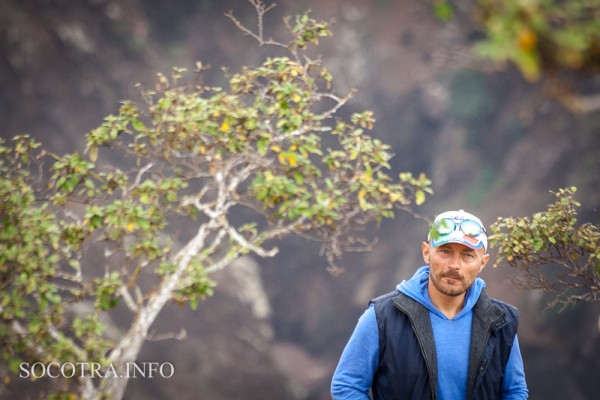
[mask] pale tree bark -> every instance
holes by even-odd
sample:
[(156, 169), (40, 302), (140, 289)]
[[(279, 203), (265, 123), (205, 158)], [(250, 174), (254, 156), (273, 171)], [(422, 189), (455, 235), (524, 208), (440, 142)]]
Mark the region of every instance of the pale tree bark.
[[(240, 184), (252, 174), (254, 170), (261, 167), (261, 161), (257, 159), (250, 161), (246, 167), (233, 172), (234, 167), (244, 160), (237, 159), (230, 164), (223, 165), (223, 169), (216, 174), (214, 190), (217, 196), (212, 202), (201, 203), (201, 199), (206, 193), (206, 189), (196, 196), (189, 198), (186, 202), (195, 207), (209, 219), (200, 226), (194, 237), (172, 257), (173, 264), (177, 266), (175, 271), (164, 278), (145, 303), (132, 306), (138, 311), (130, 328), (110, 353), (109, 361), (119, 374), (123, 374), (126, 364), (135, 362), (144, 343), (148, 339), (149, 330), (161, 311), (179, 288), (186, 285), (186, 277), (191, 260), (202, 251), (209, 254), (221, 249), (223, 238), (227, 236), (240, 247), (252, 252), (261, 257), (273, 257), (277, 252), (276, 248), (268, 250), (261, 247), (261, 243), (284, 233), (289, 233), (293, 226), (279, 226), (263, 234), (260, 240), (248, 241), (229, 223), (227, 216), (228, 210), (238, 202), (230, 198)], [(85, 400), (98, 400), (104, 396), (114, 400), (122, 400), (128, 382), (127, 378), (104, 379), (94, 391), (88, 386), (81, 391)], [(206, 267), (207, 273), (212, 273), (224, 268), (241, 255), (239, 251), (230, 251)]]
[[(144, 342), (148, 336), (149, 329), (162, 309), (171, 298), (179, 283), (183, 277), (192, 257), (204, 248), (206, 239), (210, 232), (216, 228), (217, 224), (214, 220), (201, 226), (193, 239), (189, 241), (185, 247), (180, 250), (176, 257), (178, 261), (176, 271), (165, 278), (156, 292), (151, 296), (146, 305), (141, 308), (129, 330), (110, 353), (109, 360), (122, 373), (124, 366), (128, 363), (133, 363), (137, 358)], [(111, 399), (119, 400), (123, 397), (128, 381), (127, 379), (105, 379), (100, 384), (98, 393), (85, 400), (97, 400), (101, 394)]]

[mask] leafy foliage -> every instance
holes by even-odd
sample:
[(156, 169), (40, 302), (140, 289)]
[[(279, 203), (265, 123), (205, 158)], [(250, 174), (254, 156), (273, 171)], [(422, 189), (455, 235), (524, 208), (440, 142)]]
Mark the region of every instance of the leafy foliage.
[[(532, 82), (538, 80), (543, 72), (562, 68), (575, 71), (584, 70), (597, 71), (600, 65), (600, 8), (595, 0), (476, 0), (469, 10), (478, 26), (486, 37), (475, 45), (475, 52), (483, 57), (500, 63), (511, 62), (517, 66), (524, 77)], [(455, 15), (455, 8), (449, 0), (432, 0), (433, 13), (442, 21), (449, 22)]]
[(490, 238), (493, 245), (498, 248), (498, 256), (496, 265), (503, 264), (516, 268), (522, 273), (518, 279), (519, 285), (527, 289), (537, 289), (557, 293), (552, 305), (559, 303), (567, 304), (578, 300), (597, 301), (600, 297), (600, 232), (597, 225), (586, 223), (576, 227), (577, 217), (576, 207), (581, 205), (572, 198), (577, 189), (572, 187), (555, 192), (556, 202), (548, 206), (546, 211), (535, 213), (532, 217), (516, 218), (500, 218), (491, 227), (493, 234)]
[[(396, 179), (389, 175), (390, 147), (366, 133), (375, 126), (372, 112), (366, 111), (342, 120), (338, 113), (351, 96), (340, 97), (331, 90), (332, 76), (326, 68), (306, 54), (307, 47), (330, 34), (327, 23), (316, 21), (307, 14), (296, 17), (294, 26), (286, 20), (291, 39), (285, 43), (262, 37), (262, 16), (269, 8), (259, 1), (251, 1), (259, 16), (257, 33), (249, 30), (230, 14), (230, 19), (262, 45), (270, 44), (287, 50), (288, 56), (270, 57), (257, 67), (245, 67), (237, 73), (225, 72), (229, 87), (216, 87), (201, 83), (204, 66), (198, 62), (194, 79), (186, 79), (184, 68), (174, 68), (169, 77), (159, 73), (156, 88), (142, 91), (142, 102), (123, 101), (117, 114), (106, 117), (103, 123), (87, 135), (85, 154), (50, 155), (28, 136), (16, 136), (11, 144), (0, 143), (0, 285), (0, 334), (3, 358), (16, 370), (20, 360), (98, 362), (119, 367), (135, 360), (155, 318), (169, 300), (189, 304), (193, 308), (214, 289), (210, 275), (249, 251), (261, 257), (275, 256), (277, 249), (264, 247), (271, 241), (293, 233), (322, 243), (332, 271), (343, 252), (368, 248), (368, 241), (356, 236), (357, 231), (394, 215), (394, 208), (423, 203), (432, 183), (423, 175), (417, 177), (405, 172)], [(126, 384), (125, 379), (95, 381), (80, 377), (77, 389), (86, 398), (121, 398)], [(130, 330), (118, 337), (110, 337), (106, 317), (117, 308), (132, 313)]]
[(476, 46), (476, 51), (483, 56), (499, 62), (510, 61), (517, 66), (525, 78), (532, 81), (537, 80), (543, 71), (558, 67), (574, 70), (590, 69), (595, 70), (599, 67), (600, 53), (600, 8), (596, 1), (584, 0), (561, 1), (557, 0), (477, 0), (475, 15), (487, 37)]

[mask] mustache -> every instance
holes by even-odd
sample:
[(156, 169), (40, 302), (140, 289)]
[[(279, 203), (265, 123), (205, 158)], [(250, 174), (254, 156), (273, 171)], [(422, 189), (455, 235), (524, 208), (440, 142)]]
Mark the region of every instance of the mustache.
[(446, 271), (439, 274), (439, 277), (442, 278), (446, 277), (458, 280), (464, 281), (464, 278), (457, 272), (459, 271), (452, 270), (448, 270), (450, 271)]

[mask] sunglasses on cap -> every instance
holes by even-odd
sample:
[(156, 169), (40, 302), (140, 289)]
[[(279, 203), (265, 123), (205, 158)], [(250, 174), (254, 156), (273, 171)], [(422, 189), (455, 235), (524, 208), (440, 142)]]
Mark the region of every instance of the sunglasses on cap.
[(468, 219), (459, 220), (455, 220), (450, 218), (444, 218), (437, 221), (433, 224), (432, 231), (433, 232), (438, 235), (446, 235), (452, 232), (458, 228), (466, 235), (472, 237), (476, 237), (483, 233), (486, 233), (485, 228), (481, 224), (476, 221)]

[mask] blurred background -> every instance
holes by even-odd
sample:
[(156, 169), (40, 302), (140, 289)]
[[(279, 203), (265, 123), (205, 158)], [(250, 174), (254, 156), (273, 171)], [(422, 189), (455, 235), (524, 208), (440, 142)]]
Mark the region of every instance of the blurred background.
[[(473, 53), (473, 46), (485, 37), (473, 5), (494, 1), (341, 0), (280, 0), (265, 20), (266, 36), (285, 36), (281, 18), (310, 10), (316, 19), (333, 20), (333, 37), (324, 39), (317, 49), (334, 78), (335, 91), (343, 95), (353, 87), (359, 91), (343, 113), (371, 109), (377, 119), (374, 134), (393, 147), (392, 176), (402, 171), (425, 172), (433, 181), (434, 195), (414, 211), (430, 219), (443, 210), (463, 208), (479, 216), (488, 226), (500, 216), (524, 216), (543, 209), (555, 199), (548, 191), (572, 185), (578, 186), (577, 200), (581, 202), (580, 220), (598, 224), (600, 197), (600, 62), (573, 56), (562, 64), (543, 52), (536, 66), (522, 57), (520, 64), (484, 61)], [(173, 306), (163, 312), (154, 327), (156, 333), (187, 331), (186, 340), (149, 341), (144, 347), (139, 361), (172, 362), (177, 370), (171, 379), (131, 380), (126, 399), (329, 399), (329, 381), (343, 347), (370, 298), (392, 290), (400, 280), (409, 278), (422, 263), (419, 249), (429, 223), (400, 211), (394, 220), (385, 222), (372, 236), (381, 238), (372, 252), (348, 255), (342, 262), (346, 271), (337, 278), (328, 273), (318, 246), (293, 238), (280, 244), (280, 254), (271, 260), (243, 259), (219, 276), (215, 294), (195, 310)], [(0, 0), (0, 134), (5, 138), (27, 132), (56, 152), (82, 151), (85, 133), (101, 124), (103, 117), (118, 110), (121, 99), (138, 99), (137, 81), (150, 88), (157, 72), (169, 73), (173, 65), (192, 69), (197, 60), (212, 66), (205, 81), (217, 86), (226, 84), (220, 67), (235, 71), (243, 65), (258, 65), (271, 50), (259, 47), (222, 14), (230, 10), (250, 28), (257, 22), (254, 10), (245, 0)], [(600, 303), (577, 304), (561, 311), (546, 308), (549, 299), (545, 293), (518, 290), (511, 282), (517, 271), (490, 266), (482, 272), (490, 294), (520, 307), (521, 317), (519, 333), (531, 399), (593, 399), (600, 393)], [(25, 381), (11, 381), (0, 390), (0, 398), (38, 398), (44, 394)], [(524, 29), (512, 46), (526, 51), (545, 48), (541, 39)], [(598, 14), (598, 0), (577, 0), (579, 4)], [(600, 37), (598, 24), (590, 26), (589, 34)], [(588, 56), (600, 55), (597, 41)]]

